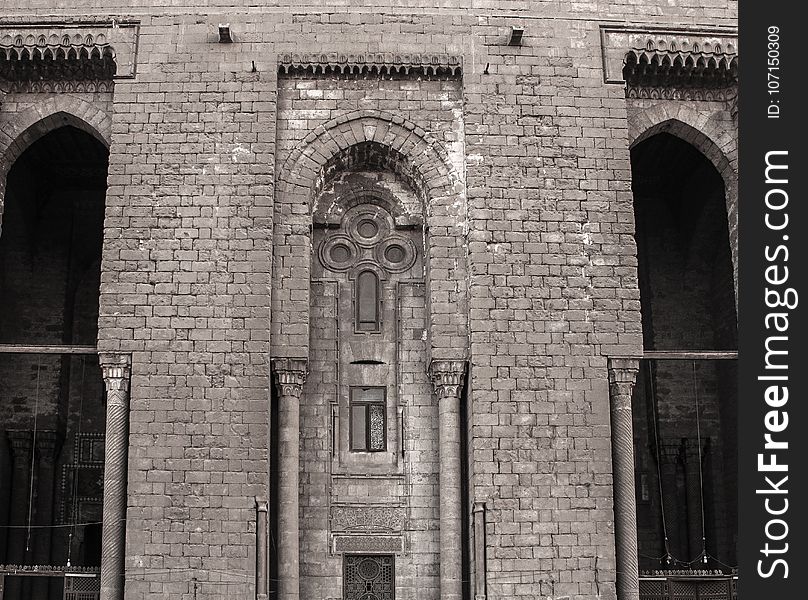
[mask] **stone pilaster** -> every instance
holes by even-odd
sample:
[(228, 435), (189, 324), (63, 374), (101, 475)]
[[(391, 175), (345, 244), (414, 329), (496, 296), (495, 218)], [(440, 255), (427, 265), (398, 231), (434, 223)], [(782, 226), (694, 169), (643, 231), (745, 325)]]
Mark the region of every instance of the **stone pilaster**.
[(475, 573), (474, 600), (486, 600), (487, 596), (486, 587), (486, 542), (485, 521), (486, 503), (481, 501), (475, 501), (472, 509), (474, 534), (474, 557)]
[(440, 462), (439, 473), (440, 517), (440, 600), (462, 600), (462, 561), (461, 496), (460, 399), (463, 387), (465, 371), (465, 362), (460, 360), (433, 360), (430, 366), (430, 371), (433, 385), (439, 404), (439, 456)]
[(609, 359), (608, 370), (612, 440), (612, 452), (614, 491), (615, 535), (617, 570), (617, 594), (619, 600), (639, 600), (638, 544), (637, 539), (632, 408), (631, 400), (639, 366), (639, 360), (629, 358)]
[(268, 566), (267, 557), (268, 547), (267, 543), (268, 523), (268, 501), (256, 498), (256, 600), (267, 600), (268, 596)]
[(299, 519), (299, 467), (300, 419), (299, 404), (303, 386), (307, 373), (307, 359), (278, 358), (272, 360), (272, 369), (277, 392), (279, 425), (278, 430), (279, 467), (278, 512), (278, 533), (277, 546), (279, 582), (278, 581), (279, 600), (298, 600), (300, 596)]
[(106, 392), (106, 424), (103, 511), (102, 551), (101, 564), (101, 600), (122, 600), (124, 591), (124, 570), (127, 494), (127, 469), (129, 438), (129, 412), (131, 361), (129, 355), (119, 354), (99, 355)]

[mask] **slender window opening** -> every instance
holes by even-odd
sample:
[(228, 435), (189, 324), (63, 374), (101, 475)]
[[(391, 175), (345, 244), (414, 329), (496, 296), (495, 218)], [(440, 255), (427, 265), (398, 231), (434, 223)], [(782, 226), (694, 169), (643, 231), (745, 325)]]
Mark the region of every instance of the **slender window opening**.
[(386, 412), (385, 389), (381, 387), (356, 387), (351, 389), (350, 410), (350, 443), (351, 451), (358, 452), (380, 452), (386, 450)]
[(372, 271), (367, 270), (361, 272), (356, 279), (356, 330), (364, 332), (374, 332), (379, 331), (380, 320), (379, 317), (379, 280), (376, 274)]

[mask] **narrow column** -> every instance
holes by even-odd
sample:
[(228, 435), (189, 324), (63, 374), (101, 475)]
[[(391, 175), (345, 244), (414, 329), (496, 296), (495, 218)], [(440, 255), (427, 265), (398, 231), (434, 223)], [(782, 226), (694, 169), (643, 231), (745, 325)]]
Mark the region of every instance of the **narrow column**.
[(693, 561), (701, 557), (704, 549), (705, 541), (703, 537), (704, 530), (702, 520), (702, 500), (701, 453), (699, 452), (698, 441), (693, 439), (683, 440), (683, 451), (685, 464), (687, 512), (688, 546), (688, 560)]
[(475, 600), (486, 600), (487, 596), (486, 587), (486, 559), (485, 555), (486, 549), (485, 514), (486, 507), (485, 502), (475, 500), (473, 508), (475, 581), (475, 589), (474, 596)]
[(612, 448), (617, 576), (617, 594), (619, 600), (639, 600), (638, 544), (637, 539), (632, 409), (631, 400), (639, 365), (638, 359), (609, 359), (608, 371), (611, 413)]
[[(13, 526), (9, 531), (7, 544), (6, 563), (20, 565), (25, 563), (27, 531), (25, 527), (28, 514), (31, 468), (32, 432), (27, 430), (7, 430), (7, 435), (10, 443), (12, 458), (11, 500), (10, 507), (9, 524)], [(15, 598), (20, 597), (22, 586), (20, 577), (13, 577), (7, 582), (5, 592), (8, 598)]]
[(278, 434), (279, 472), (278, 497), (278, 536), (277, 543), (279, 600), (298, 600), (300, 595), (299, 574), (299, 457), (300, 423), (299, 403), (307, 371), (307, 361), (303, 359), (277, 358), (272, 361), (273, 372), (277, 393), (279, 429)]
[(682, 560), (686, 555), (683, 548), (685, 544), (680, 534), (684, 520), (679, 517), (683, 512), (682, 507), (685, 503), (680, 501), (678, 479), (683, 460), (681, 442), (667, 442), (663, 440), (660, 445), (660, 452), (662, 483), (662, 495), (666, 550), (677, 560)]
[(102, 553), (101, 562), (101, 600), (122, 600), (124, 590), (124, 570), (127, 494), (127, 470), (129, 435), (129, 397), (130, 359), (128, 355), (116, 354), (99, 356), (106, 390), (106, 420), (103, 507)]
[(440, 600), (462, 600), (462, 553), (461, 506), (460, 420), (459, 403), (462, 390), (465, 368), (464, 362), (455, 360), (433, 360), (431, 364), (432, 381), (439, 404), (439, 489), (440, 543)]
[(256, 600), (267, 600), (268, 596), (267, 577), (268, 573), (267, 554), (268, 547), (267, 545), (268, 505), (267, 501), (256, 498)]
[[(37, 494), (35, 523), (38, 527), (35, 534), (35, 541), (33, 559), (35, 564), (42, 565), (51, 564), (52, 528), (55, 509), (54, 504), (55, 464), (56, 458), (61, 447), (61, 438), (57, 431), (48, 430), (37, 433), (35, 450), (37, 454)], [(37, 577), (33, 582), (33, 598), (47, 598), (50, 581), (46, 578)]]

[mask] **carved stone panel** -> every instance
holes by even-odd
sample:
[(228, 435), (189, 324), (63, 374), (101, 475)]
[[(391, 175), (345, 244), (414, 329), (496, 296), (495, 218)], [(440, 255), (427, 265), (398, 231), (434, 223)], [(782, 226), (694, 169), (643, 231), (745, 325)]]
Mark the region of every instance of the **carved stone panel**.
[(393, 506), (357, 506), (335, 505), (331, 507), (331, 531), (377, 531), (381, 530), (394, 531), (403, 531), (405, 522), (405, 507)]
[(403, 536), (389, 536), (335, 535), (333, 538), (333, 547), (335, 553), (359, 552), (366, 553), (401, 553), (404, 549)]

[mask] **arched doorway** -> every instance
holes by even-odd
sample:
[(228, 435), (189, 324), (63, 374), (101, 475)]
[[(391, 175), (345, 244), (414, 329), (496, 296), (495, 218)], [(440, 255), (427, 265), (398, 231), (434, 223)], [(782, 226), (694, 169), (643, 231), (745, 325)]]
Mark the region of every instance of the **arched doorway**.
[[(92, 569), (100, 565), (105, 413), (103, 386), (96, 350), (100, 272), (108, 150), (95, 136), (70, 125), (62, 125), (39, 137), (18, 156), (7, 174), (0, 238), (0, 564), (41, 565), (53, 575), (68, 567)], [(63, 598), (63, 576), (5, 576), (6, 598)]]
[(645, 358), (641, 364), (633, 399), (638, 545), (640, 571), (654, 569), (730, 569), (736, 565), (737, 509), (737, 411), (736, 368), (737, 332), (732, 263), (728, 231), (724, 181), (713, 165), (697, 148), (680, 138), (665, 132), (646, 137), (631, 150), (638, 265)]

